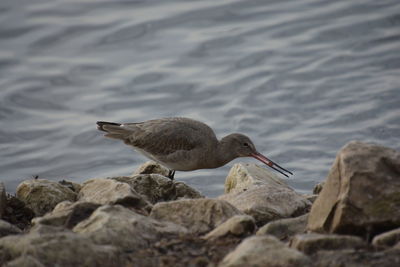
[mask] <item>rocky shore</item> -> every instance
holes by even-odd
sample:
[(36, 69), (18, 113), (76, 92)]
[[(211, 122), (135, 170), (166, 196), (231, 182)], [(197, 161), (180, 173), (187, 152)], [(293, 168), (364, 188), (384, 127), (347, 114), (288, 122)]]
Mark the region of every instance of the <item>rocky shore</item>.
[(164, 176), (169, 172), (161, 166), (151, 162), (144, 164), (131, 176), (92, 179), (80, 184), (67, 181), (56, 182), (43, 179), (35, 179), (22, 182), (18, 187), (15, 196), (7, 195), (4, 185), (0, 182), (0, 266), (223, 266), (400, 266), (400, 153), (389, 148), (358, 142), (350, 142), (339, 151), (326, 180), (315, 188), (314, 195), (302, 195), (294, 190), (275, 174), (254, 164), (239, 163), (233, 166), (225, 181), (225, 194), (213, 199), (204, 197), (196, 190), (181, 182), (172, 181)]

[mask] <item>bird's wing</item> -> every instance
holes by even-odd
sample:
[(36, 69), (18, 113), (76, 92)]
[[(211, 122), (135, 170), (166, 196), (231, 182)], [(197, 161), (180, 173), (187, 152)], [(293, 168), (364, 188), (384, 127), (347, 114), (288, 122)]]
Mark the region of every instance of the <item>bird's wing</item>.
[(182, 118), (173, 118), (169, 119), (164, 119), (152, 120), (141, 123), (133, 123), (123, 124), (123, 126), (132, 130), (132, 133), (125, 139), (125, 143), (143, 150), (154, 155), (161, 155), (165, 156), (180, 151), (189, 151), (202, 146), (205, 145), (205, 139), (212, 142), (217, 142), (214, 132), (206, 125), (202, 123)]

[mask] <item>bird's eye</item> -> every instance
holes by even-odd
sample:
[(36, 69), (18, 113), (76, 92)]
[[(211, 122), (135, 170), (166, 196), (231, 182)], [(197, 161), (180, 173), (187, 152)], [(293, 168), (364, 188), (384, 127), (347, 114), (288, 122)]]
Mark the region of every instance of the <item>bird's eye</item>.
[(243, 146), (245, 147), (249, 147), (249, 144), (248, 143), (244, 143)]

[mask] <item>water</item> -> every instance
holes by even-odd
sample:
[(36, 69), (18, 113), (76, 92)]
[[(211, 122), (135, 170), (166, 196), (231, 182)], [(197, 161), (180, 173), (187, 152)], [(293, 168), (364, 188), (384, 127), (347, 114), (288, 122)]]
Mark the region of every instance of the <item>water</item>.
[[(333, 1), (302, 0), (294, 1), (133, 1), (81, 0), (77, 1), (1, 0), (0, 8), (0, 179), (5, 182), (8, 191), (13, 192), (18, 183), (34, 176), (55, 180), (66, 179), (81, 182), (90, 178), (129, 174), (146, 159), (120, 142), (103, 138), (94, 125), (97, 120), (132, 122), (167, 116), (184, 116), (204, 121), (214, 128), (219, 137), (232, 132), (242, 132), (251, 137), (260, 151), (296, 174), (288, 183), (301, 192), (309, 192), (317, 182), (324, 180), (338, 150), (347, 142), (354, 139), (400, 149), (400, 1), (351, 0)], [(188, 183), (209, 197), (223, 193), (224, 179), (235, 161), (256, 162), (254, 159), (239, 159), (218, 169), (176, 173), (177, 179)]]

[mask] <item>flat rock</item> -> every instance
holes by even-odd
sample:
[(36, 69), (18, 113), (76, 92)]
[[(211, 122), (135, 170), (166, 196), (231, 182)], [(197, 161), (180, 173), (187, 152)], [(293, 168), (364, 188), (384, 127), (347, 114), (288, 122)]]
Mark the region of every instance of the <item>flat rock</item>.
[(246, 191), (226, 194), (219, 197), (219, 199), (227, 201), (241, 211), (255, 218), (257, 225), (263, 225), (271, 221), (283, 218), (296, 217), (308, 212), (312, 203), (293, 190), (282, 187), (272, 187), (269, 185), (264, 185), (250, 188)]
[(0, 238), (8, 235), (19, 234), (23, 232), (17, 227), (5, 221), (0, 219)]
[(269, 171), (254, 164), (250, 164), (238, 163), (233, 166), (225, 181), (225, 194), (219, 197), (219, 199), (225, 200), (243, 212), (255, 218), (257, 225), (263, 225), (271, 221), (278, 219), (292, 217), (296, 217), (308, 212), (311, 206), (311, 202), (288, 186), (284, 181)]
[(400, 225), (400, 153), (392, 149), (376, 145), (353, 141), (344, 146), (338, 153), (322, 190), (312, 207), (308, 223), (308, 229), (315, 232), (366, 235), (373, 236), (382, 232), (396, 228)]
[(125, 250), (133, 250), (141, 248), (147, 248), (150, 242), (154, 242), (163, 238), (176, 236), (189, 232), (184, 227), (168, 222), (160, 222), (137, 213), (127, 208), (120, 205), (105, 205), (95, 210), (90, 217), (76, 225), (72, 230), (88, 238), (97, 244), (106, 245), (111, 245), (116, 246)]
[(181, 182), (177, 182), (158, 174), (142, 174), (129, 177), (127, 176), (115, 177), (111, 178), (116, 181), (126, 183), (130, 185), (133, 190), (139, 194), (150, 203), (155, 204), (162, 201), (168, 201), (175, 200), (183, 198), (202, 198), (203, 196), (196, 190), (192, 188)]
[(17, 198), (21, 200), (29, 208), (34, 212), (36, 216), (41, 216), (50, 211), (59, 203), (67, 200), (72, 202), (76, 200), (76, 193), (64, 186), (56, 182), (51, 181), (43, 179), (33, 179), (24, 181), (18, 185), (16, 194)]
[(150, 217), (162, 221), (169, 221), (185, 227), (194, 233), (201, 234), (207, 233), (233, 216), (238, 215), (244, 215), (239, 210), (227, 202), (222, 200), (214, 199), (183, 199), (185, 200), (180, 200), (168, 202), (162, 202), (155, 205), (150, 213)]
[(399, 241), (400, 243), (400, 228), (399, 228), (386, 232), (383, 233), (374, 237), (372, 241), (372, 243), (374, 246), (381, 247), (390, 247), (396, 245)]
[(96, 203), (102, 205), (108, 204), (112, 205), (115, 204), (119, 204), (130, 207), (133, 207), (144, 210), (149, 210), (151, 205), (141, 196), (128, 184), (123, 182), (119, 182), (113, 179), (96, 178), (87, 181), (83, 184), (78, 196), (78, 200), (82, 202), (89, 202)]
[(88, 239), (71, 232), (59, 232), (61, 233), (41, 234), (35, 233), (29, 234), (8, 236), (0, 239), (0, 249), (9, 263), (17, 267), (16, 263), (26, 263), (31, 264), (30, 262), (20, 258), (29, 256), (28, 259), (34, 258), (35, 265), (27, 265), (30, 266), (40, 266), (39, 263), (45, 266), (120, 266), (121, 262), (118, 250), (112, 246), (95, 245)]
[(355, 249), (366, 248), (367, 246), (363, 239), (357, 236), (344, 235), (330, 234), (324, 234), (311, 233), (307, 234), (302, 234), (296, 235), (291, 239), (290, 243), (290, 247), (294, 248), (307, 254), (312, 254), (320, 250), (332, 250), (351, 249)]
[(249, 235), (253, 233), (256, 227), (254, 218), (250, 216), (246, 215), (237, 215), (230, 218), (203, 237), (206, 239), (213, 239), (223, 237), (230, 235), (241, 237)]
[(286, 240), (294, 235), (304, 233), (306, 230), (307, 222), (308, 218), (308, 214), (306, 214), (301, 216), (293, 218), (281, 219), (274, 221), (268, 223), (262, 227), (257, 231), (256, 235), (272, 235), (281, 240)]
[(296, 250), (287, 247), (281, 242), (273, 236), (264, 235), (262, 236), (253, 236), (245, 239), (230, 253), (226, 256), (218, 266), (221, 267), (247, 266), (262, 267), (284, 267), (311, 266), (311, 261), (306, 255)]
[[(138, 167), (133, 174), (133, 176), (140, 174), (159, 174), (165, 177), (168, 176), (169, 172), (169, 169), (153, 161), (148, 161)], [(167, 178), (167, 179), (171, 180), (168, 178)]]
[(3, 182), (0, 182), (0, 218), (2, 218), (5, 212), (6, 207), (7, 203), (7, 200), (5, 187)]
[(89, 202), (82, 202), (80, 201), (73, 203), (69, 201), (60, 202), (51, 212), (41, 217), (37, 217), (32, 220), (32, 225), (41, 224), (56, 226), (63, 226), (67, 228), (72, 229), (76, 224), (85, 219), (89, 217), (100, 205), (100, 204)]

